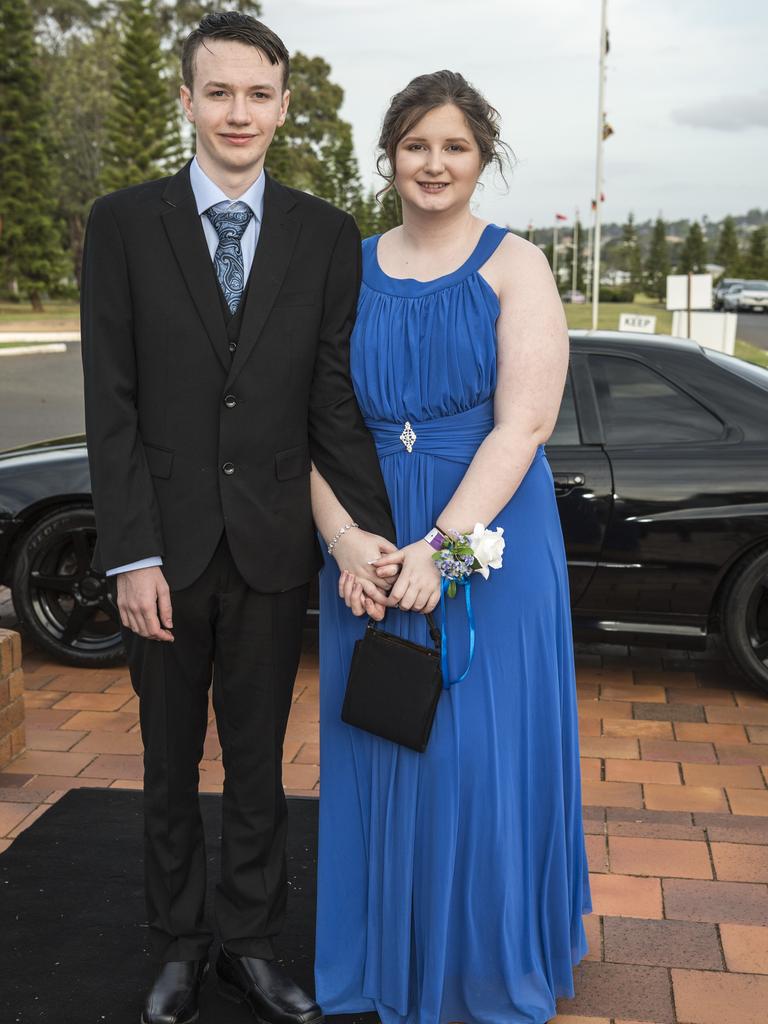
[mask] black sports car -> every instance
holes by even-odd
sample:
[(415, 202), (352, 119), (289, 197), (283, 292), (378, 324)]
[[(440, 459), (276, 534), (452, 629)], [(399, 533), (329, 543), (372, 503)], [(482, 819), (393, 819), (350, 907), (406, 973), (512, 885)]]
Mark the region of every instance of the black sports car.
[[(574, 624), (577, 638), (695, 648), (704, 646), (708, 633), (720, 632), (735, 663), (754, 684), (768, 692), (768, 370), (681, 340), (622, 334), (573, 332), (570, 372), (556, 430), (547, 445), (567, 548)], [(10, 585), (19, 621), (43, 649), (74, 665), (104, 665), (123, 657), (112, 585), (89, 568), (95, 533), (84, 438), (70, 436), (0, 454), (0, 580)]]

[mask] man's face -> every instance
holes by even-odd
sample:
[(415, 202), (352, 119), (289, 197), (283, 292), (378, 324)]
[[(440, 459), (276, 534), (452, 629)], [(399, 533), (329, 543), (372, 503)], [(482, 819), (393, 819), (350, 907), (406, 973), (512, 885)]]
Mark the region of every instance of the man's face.
[(187, 119), (195, 125), (197, 140), (197, 155), (203, 169), (210, 176), (220, 173), (225, 176), (259, 175), (276, 129), (285, 123), (290, 93), (282, 89), (283, 63), (273, 65), (261, 50), (236, 40), (205, 40), (196, 51), (193, 87), (191, 91), (183, 84), (179, 92)]

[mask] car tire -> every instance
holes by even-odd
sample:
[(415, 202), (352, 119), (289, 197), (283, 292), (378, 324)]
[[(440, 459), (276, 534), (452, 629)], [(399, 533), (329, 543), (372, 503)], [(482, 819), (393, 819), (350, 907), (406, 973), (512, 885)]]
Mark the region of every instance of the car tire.
[(727, 580), (721, 596), (720, 607), (720, 623), (725, 649), (735, 667), (759, 689), (768, 694), (768, 544), (749, 553), (732, 570)]
[(37, 646), (58, 661), (78, 667), (107, 667), (125, 662), (125, 651), (122, 639), (113, 581), (89, 568), (96, 537), (95, 517), (91, 507), (70, 506), (48, 513), (26, 533), (15, 550), (11, 582), (12, 599), (21, 629)]

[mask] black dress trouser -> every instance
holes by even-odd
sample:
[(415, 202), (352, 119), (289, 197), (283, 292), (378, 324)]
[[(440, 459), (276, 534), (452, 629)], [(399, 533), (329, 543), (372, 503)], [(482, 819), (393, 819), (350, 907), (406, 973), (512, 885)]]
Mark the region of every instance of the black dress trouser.
[(147, 913), (154, 960), (159, 962), (205, 958), (214, 935), (205, 921), (206, 857), (198, 794), (199, 771), (209, 714), (208, 693), (212, 683), (214, 709), (225, 771), (220, 879), (215, 896), (215, 915), (220, 939), (235, 953), (267, 958), (273, 957), (272, 939), (282, 928), (286, 898), (285, 842), (287, 809), (282, 783), (282, 748), (300, 654), (303, 623), (308, 599), (308, 584), (275, 595), (253, 591), (239, 574), (223, 536), (208, 566), (192, 585), (171, 593), (175, 642), (145, 640), (125, 630), (132, 684), (139, 697), (144, 761), (145, 875)]

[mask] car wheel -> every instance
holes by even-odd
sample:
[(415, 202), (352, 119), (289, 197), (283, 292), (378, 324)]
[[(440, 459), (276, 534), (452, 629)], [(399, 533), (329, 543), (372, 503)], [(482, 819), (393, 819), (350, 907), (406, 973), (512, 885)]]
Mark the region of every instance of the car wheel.
[(726, 649), (736, 666), (759, 689), (768, 692), (768, 547), (762, 547), (750, 553), (733, 569), (722, 594), (720, 610), (721, 629)]
[(59, 661), (81, 667), (111, 666), (125, 660), (114, 582), (91, 568), (90, 564), (96, 537), (95, 517), (92, 509), (84, 506), (58, 509), (36, 523), (22, 540), (14, 561), (11, 585), (13, 602), (21, 627), (39, 647)]

